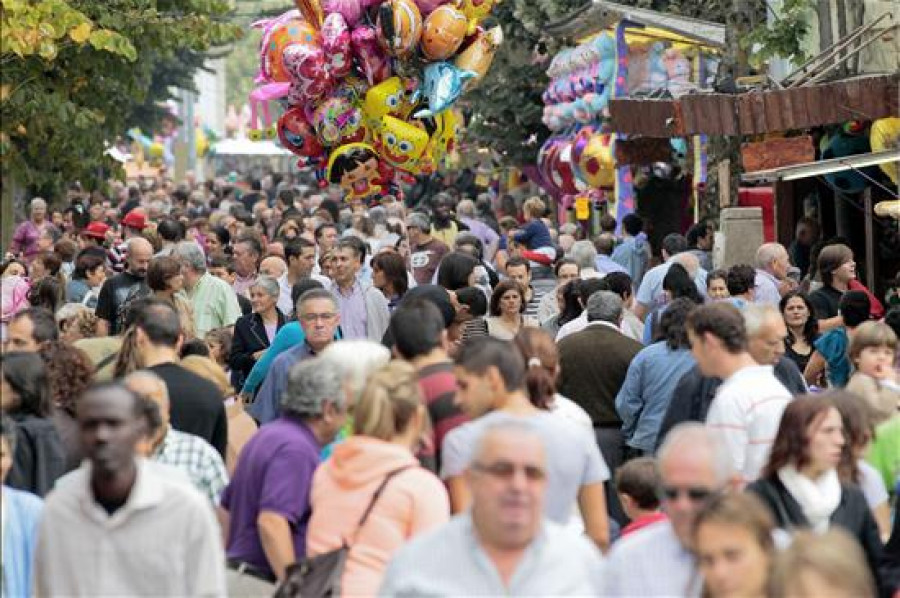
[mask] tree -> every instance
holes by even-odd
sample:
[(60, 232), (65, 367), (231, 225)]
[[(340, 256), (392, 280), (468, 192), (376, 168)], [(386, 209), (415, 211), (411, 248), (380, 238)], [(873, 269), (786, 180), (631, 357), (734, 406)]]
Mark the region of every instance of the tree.
[(228, 21), (230, 10), (227, 0), (31, 0), (3, 0), (0, 52), (0, 92), (4, 98), (0, 110), (0, 157), (5, 188), (10, 182), (50, 198), (57, 197), (66, 184), (76, 180), (95, 187), (102, 171), (113, 166), (103, 158), (105, 143), (113, 141), (133, 125), (152, 130), (167, 112), (160, 104), (169, 98), (174, 87), (193, 88), (193, 75), (211, 49), (231, 42), (240, 35), (240, 29)]

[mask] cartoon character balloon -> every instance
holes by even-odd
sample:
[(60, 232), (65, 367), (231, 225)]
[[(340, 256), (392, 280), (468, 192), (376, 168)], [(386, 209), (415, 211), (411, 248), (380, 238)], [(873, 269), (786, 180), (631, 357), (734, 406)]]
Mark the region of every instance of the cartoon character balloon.
[(462, 43), (466, 34), (468, 22), (464, 14), (450, 5), (444, 5), (436, 8), (425, 20), (423, 33), (420, 44), (423, 55), (430, 60), (444, 60), (454, 55)]
[(380, 33), (380, 42), (383, 48), (391, 55), (397, 57), (405, 57), (413, 51), (421, 38), (422, 30), (422, 19), (420, 11), (413, 0), (386, 0), (379, 6), (376, 28)]
[(346, 201), (361, 200), (374, 195), (383, 193), (385, 186), (389, 181), (385, 179), (384, 173), (380, 163), (378, 154), (372, 146), (364, 143), (353, 143), (339, 147), (332, 152), (327, 165), (327, 179), (330, 183), (339, 185), (346, 191)]
[(367, 130), (364, 125), (361, 111), (352, 100), (342, 94), (336, 94), (320, 103), (314, 112), (311, 121), (319, 140), (326, 146), (332, 146), (364, 141), (367, 136)]
[(298, 106), (289, 109), (281, 115), (277, 123), (278, 137), (285, 148), (300, 157), (313, 158), (321, 156), (325, 150), (317, 138), (314, 130), (306, 118), (303, 108)]
[(383, 116), (382, 121), (379, 150), (382, 157), (388, 164), (404, 171), (415, 173), (419, 171), (419, 162), (422, 158), (429, 141), (429, 136), (424, 129), (391, 116)]
[(478, 76), (474, 72), (461, 69), (454, 65), (447, 62), (434, 62), (425, 67), (424, 74), (424, 88), (423, 93), (428, 103), (428, 109), (417, 112), (414, 116), (417, 118), (435, 115), (445, 110), (458, 100), (464, 89), (465, 82)]
[(395, 76), (388, 79), (379, 84), (372, 87), (366, 92), (363, 107), (364, 115), (370, 128), (380, 129), (382, 124), (382, 117), (389, 115), (401, 118), (406, 118), (413, 107), (411, 101), (413, 93), (404, 81)]

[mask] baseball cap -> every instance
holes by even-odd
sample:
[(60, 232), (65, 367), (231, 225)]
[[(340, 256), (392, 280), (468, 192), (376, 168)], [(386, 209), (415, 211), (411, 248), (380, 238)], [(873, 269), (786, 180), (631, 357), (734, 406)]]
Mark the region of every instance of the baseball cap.
[(146, 217), (141, 213), (131, 209), (124, 217), (121, 221), (121, 226), (132, 228), (139, 230), (143, 230), (146, 226)]
[(84, 236), (94, 238), (100, 240), (104, 240), (107, 232), (109, 231), (109, 226), (101, 222), (95, 221), (88, 224), (88, 226), (83, 229), (80, 234)]

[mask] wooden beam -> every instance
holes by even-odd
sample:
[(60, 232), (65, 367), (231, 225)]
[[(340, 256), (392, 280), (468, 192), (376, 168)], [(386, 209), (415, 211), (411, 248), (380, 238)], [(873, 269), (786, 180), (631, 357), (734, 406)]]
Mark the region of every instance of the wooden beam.
[(745, 172), (754, 172), (811, 162), (815, 160), (815, 151), (812, 138), (808, 136), (798, 136), (800, 137), (778, 138), (769, 139), (761, 142), (746, 143), (741, 146), (742, 161)]

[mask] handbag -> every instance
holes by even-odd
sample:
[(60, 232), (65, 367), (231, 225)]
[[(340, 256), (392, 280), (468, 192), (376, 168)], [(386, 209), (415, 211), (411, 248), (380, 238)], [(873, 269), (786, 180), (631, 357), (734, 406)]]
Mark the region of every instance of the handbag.
[[(342, 539), (341, 547), (331, 551), (294, 563), (287, 568), (285, 578), (274, 594), (274, 598), (323, 597), (335, 597), (341, 595), (341, 580), (348, 555), (352, 545), (348, 545), (346, 539)], [(376, 490), (358, 523), (353, 536), (354, 543), (370, 514), (375, 504), (390, 480), (404, 470), (414, 466), (408, 465), (389, 472)]]

